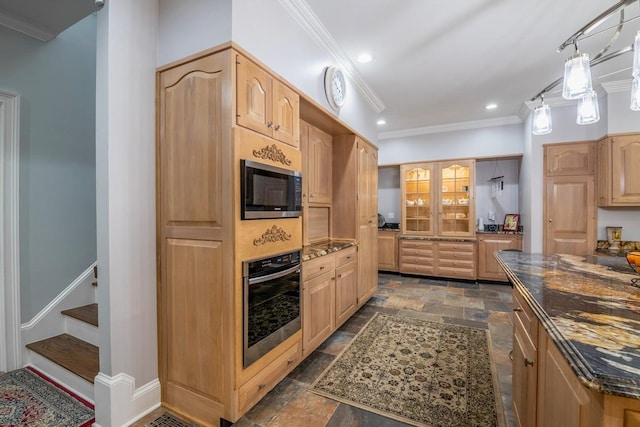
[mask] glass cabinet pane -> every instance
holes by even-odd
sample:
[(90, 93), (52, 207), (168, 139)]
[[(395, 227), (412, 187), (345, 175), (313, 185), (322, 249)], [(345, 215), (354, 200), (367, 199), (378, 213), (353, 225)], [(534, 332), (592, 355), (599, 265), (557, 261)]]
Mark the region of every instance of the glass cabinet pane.
[(464, 234), (472, 232), (472, 225), (476, 222), (471, 218), (470, 199), (470, 167), (466, 165), (456, 164), (442, 166), (440, 172), (441, 186), (440, 201), (441, 205), (440, 234)]
[(410, 233), (430, 233), (432, 230), (432, 189), (433, 171), (429, 166), (425, 167), (416, 165), (411, 167), (403, 167), (402, 172), (403, 186), (403, 201), (405, 214), (403, 217), (403, 231)]

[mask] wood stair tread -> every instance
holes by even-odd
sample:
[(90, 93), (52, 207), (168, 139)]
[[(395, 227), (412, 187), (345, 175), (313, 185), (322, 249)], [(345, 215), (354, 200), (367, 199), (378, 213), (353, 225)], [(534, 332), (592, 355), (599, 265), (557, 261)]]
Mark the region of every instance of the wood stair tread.
[(76, 307), (71, 309), (63, 310), (61, 313), (95, 326), (98, 326), (98, 303), (93, 303), (84, 306)]
[(27, 344), (26, 347), (33, 351), (54, 362), (84, 379), (92, 383), (99, 370), (99, 351), (98, 347), (72, 336), (68, 334), (63, 334), (52, 337), (39, 341)]

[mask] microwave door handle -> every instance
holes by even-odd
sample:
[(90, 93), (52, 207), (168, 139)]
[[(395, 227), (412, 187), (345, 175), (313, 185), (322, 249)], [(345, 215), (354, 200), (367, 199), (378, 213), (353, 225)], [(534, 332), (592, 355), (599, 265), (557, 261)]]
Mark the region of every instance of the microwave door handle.
[(250, 285), (262, 283), (271, 280), (279, 278), (290, 274), (296, 272), (300, 271), (300, 264), (282, 271), (264, 276), (249, 279), (248, 282)]

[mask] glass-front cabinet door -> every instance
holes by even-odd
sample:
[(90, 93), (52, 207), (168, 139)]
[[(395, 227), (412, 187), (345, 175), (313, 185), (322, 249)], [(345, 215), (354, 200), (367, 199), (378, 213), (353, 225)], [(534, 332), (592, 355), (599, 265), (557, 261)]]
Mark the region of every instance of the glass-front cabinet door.
[(430, 235), (434, 234), (434, 214), (435, 188), (434, 181), (436, 178), (434, 164), (430, 163), (418, 164), (402, 165), (401, 169), (402, 221), (401, 225), (403, 234), (411, 234)]
[(474, 194), (473, 196), (475, 169), (475, 160), (458, 160), (449, 162), (442, 162), (438, 164), (440, 189), (438, 201), (439, 227), (438, 235), (446, 236), (472, 236), (475, 230)]

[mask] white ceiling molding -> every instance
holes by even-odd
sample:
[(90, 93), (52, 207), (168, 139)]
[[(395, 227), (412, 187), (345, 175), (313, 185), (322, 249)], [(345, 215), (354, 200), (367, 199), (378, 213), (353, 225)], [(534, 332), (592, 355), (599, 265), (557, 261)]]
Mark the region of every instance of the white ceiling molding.
[(335, 65), (339, 66), (348, 77), (364, 98), (370, 105), (377, 114), (385, 109), (385, 105), (376, 93), (366, 83), (352, 62), (308, 5), (304, 0), (279, 0), (280, 2), (301, 26), (311, 37), (331, 58)]
[(3, 9), (0, 9), (0, 25), (4, 26), (27, 35), (41, 41), (46, 42), (56, 37), (56, 34), (50, 30), (41, 26), (38, 26), (13, 16)]
[(456, 131), (502, 126), (522, 123), (522, 119), (517, 116), (506, 116), (497, 118), (481, 120), (471, 121), (430, 126), (389, 132), (383, 132), (378, 134), (378, 139), (382, 140), (432, 134)]
[(629, 80), (624, 80), (609, 82), (605, 82), (601, 83), (602, 86), (607, 94), (623, 92), (627, 92), (631, 90), (631, 86), (632, 80), (628, 79)]

